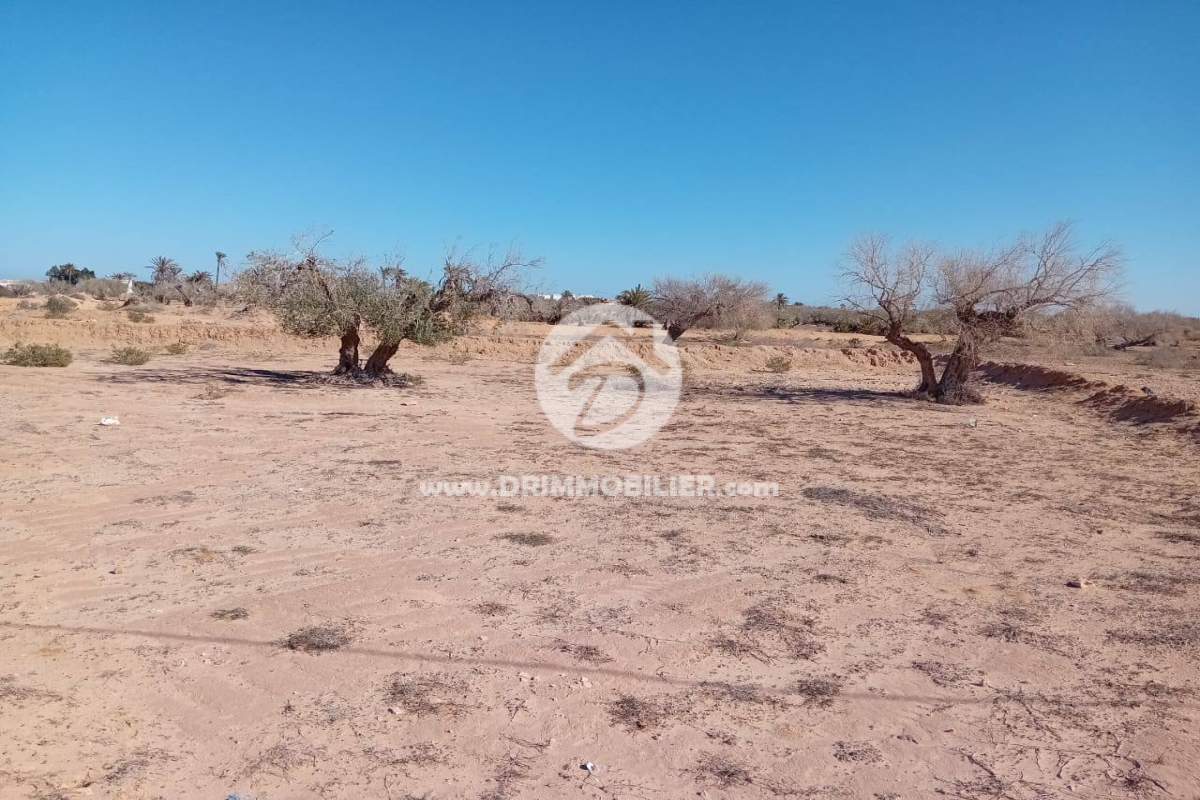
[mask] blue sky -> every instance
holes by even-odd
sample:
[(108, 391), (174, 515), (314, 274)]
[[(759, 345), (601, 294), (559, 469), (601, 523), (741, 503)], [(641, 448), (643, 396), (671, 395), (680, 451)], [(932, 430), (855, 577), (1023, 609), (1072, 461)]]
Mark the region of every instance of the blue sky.
[(1200, 312), (1200, 3), (1189, 0), (948, 2), (551, 2), (163, 3), (0, 0), (0, 277), (32, 277), (65, 260), (106, 273), (143, 266), (156, 254), (172, 255), (188, 269), (211, 269), (218, 248), (236, 264), (249, 249), (286, 245), (295, 230), (333, 227), (332, 253), (378, 255), (403, 250), (414, 273), (433, 272), (447, 243), (520, 242), (547, 261), (538, 278), (546, 289), (607, 294), (656, 275), (726, 270), (766, 281), (793, 298), (816, 304), (837, 297), (832, 265), (854, 233), (871, 228), (956, 246), (982, 244), (1062, 218), (1074, 219), (1082, 239), (1117, 239), (1129, 254), (1128, 295), (1137, 305)]

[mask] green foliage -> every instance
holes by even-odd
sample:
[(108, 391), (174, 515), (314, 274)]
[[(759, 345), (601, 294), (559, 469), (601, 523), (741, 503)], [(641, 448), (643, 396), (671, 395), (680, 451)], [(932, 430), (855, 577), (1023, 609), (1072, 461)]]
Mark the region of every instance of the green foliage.
[(85, 279), (94, 279), (96, 276), (93, 270), (87, 269), (79, 269), (72, 263), (68, 263), (57, 265), (49, 269), (46, 274), (48, 279), (52, 281), (62, 281), (74, 285)]
[(113, 363), (131, 366), (138, 366), (146, 364), (151, 358), (152, 354), (148, 351), (132, 346), (120, 348), (115, 348), (109, 360)]
[(182, 355), (187, 353), (190, 349), (190, 345), (184, 342), (177, 342), (166, 345), (165, 352), (170, 355)]
[(66, 297), (60, 295), (56, 295), (47, 299), (45, 306), (45, 316), (48, 318), (60, 319), (65, 318), (78, 307), (78, 304)]
[(73, 358), (71, 351), (57, 345), (40, 345), (34, 344), (26, 345), (18, 343), (10, 348), (4, 356), (4, 363), (12, 366), (33, 367), (66, 367), (72, 362)]
[(148, 267), (152, 272), (151, 282), (155, 284), (169, 284), (177, 282), (182, 274), (182, 267), (173, 259), (162, 255), (152, 258)]
[(648, 309), (652, 299), (652, 293), (639, 283), (631, 289), (627, 289), (622, 291), (617, 295), (616, 299), (619, 304), (632, 307), (644, 311)]

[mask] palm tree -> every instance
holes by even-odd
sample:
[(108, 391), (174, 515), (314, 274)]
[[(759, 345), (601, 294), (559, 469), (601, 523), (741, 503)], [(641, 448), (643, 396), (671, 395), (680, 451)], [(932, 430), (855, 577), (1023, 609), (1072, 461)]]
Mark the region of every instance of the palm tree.
[(215, 254), (217, 263), (216, 270), (216, 279), (215, 284), (219, 285), (220, 276), (222, 268), (225, 264), (226, 254), (220, 251), (216, 251)]
[(186, 276), (185, 280), (189, 283), (193, 284), (208, 283), (212, 282), (212, 277), (210, 273), (206, 271), (198, 270)]
[(175, 260), (162, 255), (152, 258), (147, 268), (152, 270), (152, 282), (158, 284), (165, 284), (177, 282), (182, 274), (182, 269)]
[(781, 309), (788, 305), (789, 301), (787, 297), (784, 293), (781, 292), (776, 294), (773, 302), (777, 309)]
[(621, 291), (616, 298), (618, 303), (635, 308), (639, 310), (645, 311), (649, 305), (652, 298), (650, 291), (645, 288), (640, 283), (633, 288)]

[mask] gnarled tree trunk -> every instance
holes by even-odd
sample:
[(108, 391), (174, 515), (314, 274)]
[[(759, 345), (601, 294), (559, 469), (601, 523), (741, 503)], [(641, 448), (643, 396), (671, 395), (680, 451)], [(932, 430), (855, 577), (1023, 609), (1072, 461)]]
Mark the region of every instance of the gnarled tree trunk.
[(963, 325), (960, 330), (957, 343), (948, 360), (933, 395), (938, 402), (950, 404), (973, 404), (982, 403), (982, 397), (973, 384), (972, 375), (979, 363), (980, 341), (980, 333), (970, 325)]
[(339, 375), (357, 372), (360, 367), (359, 345), (360, 343), (359, 324), (356, 318), (342, 333), (339, 350), (339, 362), (334, 371), (334, 375)]
[(921, 371), (921, 382), (917, 389), (917, 393), (932, 396), (937, 386), (937, 378), (931, 353), (925, 345), (904, 335), (897, 329), (891, 329), (885, 335), (885, 339), (903, 351), (911, 353), (916, 359)]
[(363, 368), (363, 374), (372, 379), (380, 378), (391, 372), (388, 363), (398, 350), (400, 343), (399, 341), (392, 343), (382, 342), (373, 351)]

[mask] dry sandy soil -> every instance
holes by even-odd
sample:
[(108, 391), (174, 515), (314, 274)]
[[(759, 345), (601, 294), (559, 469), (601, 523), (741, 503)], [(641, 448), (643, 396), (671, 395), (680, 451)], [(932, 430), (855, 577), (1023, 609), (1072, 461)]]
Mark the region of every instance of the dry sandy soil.
[[(984, 408), (944, 408), (903, 398), (913, 370), (882, 351), (841, 351), (827, 334), (789, 332), (762, 346), (732, 347), (698, 335), (686, 348), (688, 387), (672, 422), (652, 440), (626, 452), (589, 452), (558, 435), (538, 409), (531, 375), (538, 330), (511, 324), (434, 351), (403, 350), (397, 366), (425, 377), (419, 389), (352, 389), (310, 384), (303, 373), (329, 367), (331, 346), (291, 342), (254, 321), (167, 313), (151, 325), (114, 322), (98, 310), (82, 320), (52, 321), (0, 308), (0, 348), (16, 340), (70, 342), (79, 357), (68, 369), (0, 368), (0, 798), (641, 798), (1192, 798), (1200, 796), (1200, 448), (1191, 414), (1159, 424), (1083, 402), (1091, 388), (1045, 393), (990, 383)], [(691, 473), (780, 483), (778, 498), (422, 498), (417, 482), (537, 474)], [(1162, 373), (1112, 359), (1084, 371), (1197, 397), (1195, 372)], [(104, 363), (113, 342), (200, 345), (136, 368)], [(782, 375), (760, 369), (782, 347), (797, 365)], [(98, 427), (100, 416), (119, 416), (120, 427)]]

